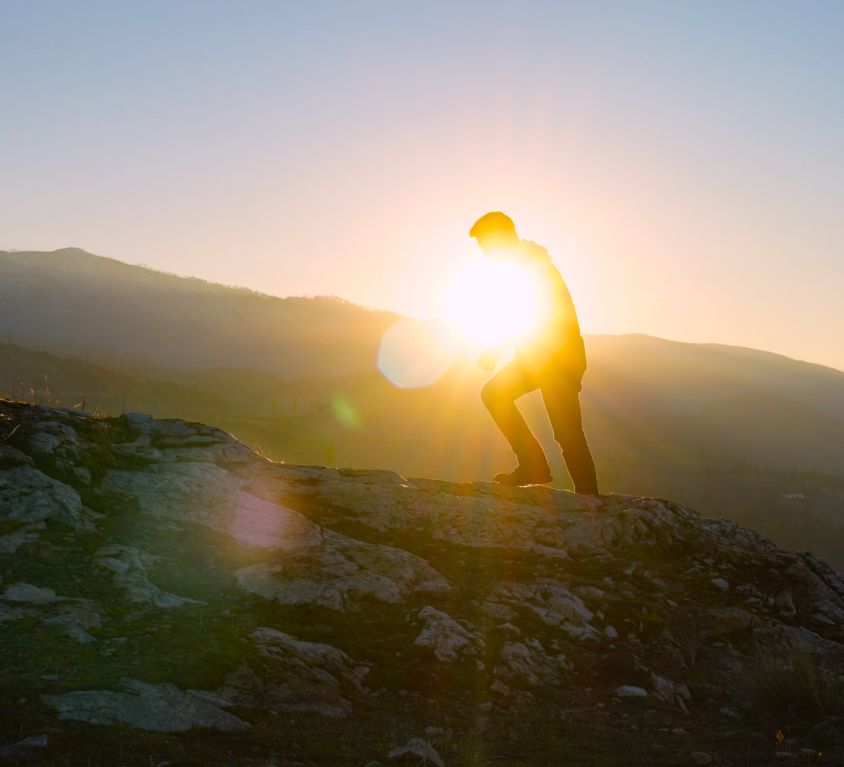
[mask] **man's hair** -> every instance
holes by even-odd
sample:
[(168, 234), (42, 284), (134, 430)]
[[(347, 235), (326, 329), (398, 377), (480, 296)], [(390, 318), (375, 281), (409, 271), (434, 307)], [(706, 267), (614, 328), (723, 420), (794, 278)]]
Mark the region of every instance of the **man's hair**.
[(516, 231), (514, 223), (510, 217), (500, 211), (493, 211), (485, 214), (474, 223), (469, 232), (469, 236), (475, 238), (485, 235), (505, 236), (509, 235), (516, 236)]

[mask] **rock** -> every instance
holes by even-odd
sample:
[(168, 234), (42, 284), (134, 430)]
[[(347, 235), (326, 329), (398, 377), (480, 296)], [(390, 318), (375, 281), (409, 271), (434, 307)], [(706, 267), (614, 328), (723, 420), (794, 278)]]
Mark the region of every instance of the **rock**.
[(718, 589), (723, 592), (729, 591), (730, 587), (729, 583), (723, 578), (718, 577), (718, 578), (711, 579), (710, 583)]
[(625, 685), (615, 689), (615, 695), (622, 699), (629, 698), (645, 698), (649, 695), (643, 687)]
[(47, 747), (48, 743), (48, 736), (44, 734), (41, 735), (29, 736), (17, 742), (0, 746), (0, 761), (15, 763), (39, 760), (42, 758), (43, 749)]
[(101, 725), (124, 724), (140, 729), (156, 732), (177, 732), (199, 727), (230, 731), (241, 731), (251, 727), (248, 723), (229, 713), (195, 692), (179, 690), (176, 686), (168, 683), (154, 684), (130, 678), (125, 678), (120, 681), (127, 692), (116, 692), (105, 690), (90, 690), (70, 692), (58, 695), (42, 695), (42, 701), (58, 710), (60, 719), (76, 720)]
[(502, 636), (505, 636), (511, 638), (518, 638), (522, 636), (522, 632), (518, 628), (518, 627), (509, 622), (505, 622), (496, 627), (498, 631)]
[(412, 738), (404, 745), (393, 749), (388, 753), (388, 758), (394, 760), (406, 760), (417, 761), (421, 759), (423, 764), (431, 764), (437, 767), (445, 767), (444, 762), (439, 754), (428, 741), (421, 738)]
[(53, 606), (49, 613), (41, 615), (41, 625), (46, 628), (54, 629), (82, 644), (88, 644), (97, 640), (88, 630), (98, 628), (102, 625), (102, 613), (98, 605), (91, 600), (83, 599), (66, 599)]
[(0, 623), (20, 619), (27, 613), (19, 608), (13, 608), (6, 605), (0, 604)]
[(186, 461), (182, 462), (159, 462), (143, 471), (109, 470), (100, 484), (100, 492), (137, 498), (141, 512), (159, 518), (180, 522), (193, 522), (230, 535), (242, 544), (260, 548), (292, 550), (318, 546), (322, 543), (320, 528), (300, 514), (279, 504), (268, 502), (247, 492), (238, 477), (209, 461)]
[(493, 589), (492, 596), (496, 602), (511, 606), (517, 605), (529, 608), (545, 623), (552, 626), (560, 625), (571, 637), (599, 637), (598, 631), (590, 623), (594, 615), (578, 596), (569, 591), (563, 583), (549, 578), (543, 578), (528, 584), (500, 584)]
[(414, 592), (435, 593), (448, 591), (452, 585), (425, 561), (404, 550), (354, 540), (333, 532), (323, 534), (323, 545), (294, 553), (288, 552), (278, 558), (278, 562), (268, 562), (242, 568), (235, 573), (238, 584), (243, 590), (283, 604), (308, 604), (321, 605), (338, 611), (359, 610), (362, 599), (373, 598), (384, 603), (397, 604)]
[(474, 654), (474, 645), (483, 645), (478, 636), (470, 632), (445, 613), (426, 605), (417, 615), (425, 622), (425, 626), (415, 640), (413, 644), (431, 649), (438, 660), (449, 663), (458, 659), (458, 653)]
[(113, 572), (113, 584), (124, 590), (129, 601), (139, 603), (149, 603), (161, 608), (172, 608), (190, 604), (205, 604), (201, 601), (179, 596), (163, 591), (149, 581), (147, 574), (149, 570), (160, 558), (134, 548), (122, 545), (103, 546), (95, 553), (97, 565)]
[(145, 431), (153, 427), (154, 423), (153, 417), (149, 414), (136, 412), (126, 412), (120, 418), (127, 423), (131, 427), (139, 431)]
[(27, 446), (29, 450), (37, 455), (50, 455), (54, 453), (56, 449), (62, 444), (62, 440), (58, 436), (43, 432), (37, 432), (30, 437)]
[(0, 598), (6, 601), (19, 602), (37, 604), (45, 604), (55, 602), (63, 598), (56, 595), (55, 591), (49, 588), (45, 588), (26, 583), (15, 583), (6, 586)]
[(790, 589), (784, 589), (775, 596), (775, 606), (780, 615), (786, 618), (791, 618), (795, 616), (797, 611), (793, 602), (791, 591)]
[(90, 471), (87, 467), (83, 466), (73, 466), (73, 471), (78, 481), (85, 485), (89, 485), (92, 479)]
[(78, 491), (65, 483), (47, 476), (37, 469), (30, 466), (18, 466), (13, 468), (0, 471), (0, 519), (7, 519), (27, 523), (39, 523), (48, 520), (53, 520), (77, 529), (92, 529), (92, 525), (86, 520)]
[(367, 666), (356, 663), (340, 650), (327, 644), (307, 642), (271, 628), (261, 627), (252, 632), (251, 638), (262, 657), (261, 663), (254, 668), (244, 664), (227, 676), (219, 690), (205, 694), (213, 701), (224, 701), (228, 704), (255, 706), (287, 711), (311, 712), (334, 718), (343, 718), (352, 712), (352, 700), (361, 697), (365, 690), (362, 681), (369, 670)]
[(707, 765), (713, 763), (713, 758), (709, 753), (705, 752), (695, 751), (690, 754), (691, 761), (696, 765)]
[(27, 525), (22, 525), (14, 531), (0, 537), (0, 554), (14, 554), (22, 545), (38, 540), (38, 531), (44, 527), (44, 522)]
[(560, 678), (561, 672), (569, 670), (571, 666), (567, 662), (564, 654), (550, 655), (536, 638), (522, 641), (505, 641), (499, 648), (499, 663), (492, 671), (499, 680), (505, 681), (509, 687), (520, 689), (524, 687), (537, 687)]
[[(342, 738), (349, 763), (366, 763), (380, 743), (400, 743), (413, 732), (441, 739), (467, 760), (482, 761), (517, 754), (562, 752), (566, 734), (536, 722), (562, 722), (594, 732), (595, 760), (608, 763), (670, 761), (685, 734), (676, 717), (692, 708), (687, 679), (696, 679), (695, 732), (705, 732), (713, 761), (728, 717), (766, 712), (765, 694), (748, 682), (759, 658), (781, 659), (788, 670), (803, 656), (821, 678), (839, 684), (844, 638), (844, 579), (812, 555), (786, 551), (734, 522), (708, 519), (666, 500), (609, 494), (597, 505), (564, 491), (401, 477), (393, 472), (287, 465), (265, 460), (217, 428), (139, 416), (105, 419), (0, 401), (0, 442), (12, 423), (21, 425), (0, 450), (0, 620), (16, 654), (9, 669), (6, 731), (25, 735), (35, 717), (60, 717), (68, 764), (86, 760), (80, 743), (118, 725), (128, 748), (149, 753), (149, 736), (132, 730), (221, 729), (214, 739), (193, 739), (200, 762), (268, 732), (295, 745), (303, 763), (320, 760), (330, 739)], [(750, 732), (763, 717), (748, 717), (748, 764), (771, 761), (768, 733)], [(478, 753), (473, 743), (491, 743), (488, 727), (501, 727), (501, 751)], [(637, 741), (612, 737), (619, 726), (648, 736)], [(433, 762), (430, 754), (405, 753), (395, 758)], [(300, 734), (320, 732), (319, 743)], [(257, 762), (274, 757), (255, 751)]]
[(4, 444), (0, 444), (0, 469), (6, 469), (18, 466), (29, 466), (34, 467), (35, 463), (34, 459), (26, 453), (10, 445)]
[(652, 673), (651, 677), (654, 688), (654, 693), (657, 698), (678, 708), (684, 713), (688, 713), (687, 705), (691, 700), (691, 695), (687, 686), (669, 679), (657, 673)]

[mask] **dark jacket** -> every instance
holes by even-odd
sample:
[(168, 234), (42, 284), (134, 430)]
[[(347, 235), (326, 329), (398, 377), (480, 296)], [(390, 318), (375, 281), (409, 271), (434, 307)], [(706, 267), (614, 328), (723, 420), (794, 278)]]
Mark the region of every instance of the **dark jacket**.
[(579, 381), (586, 369), (585, 349), (573, 301), (565, 282), (545, 249), (535, 243), (522, 240), (519, 246), (519, 262), (532, 278), (538, 295), (537, 322), (516, 344), (516, 358), (539, 373), (551, 366), (555, 368), (564, 367), (571, 376)]

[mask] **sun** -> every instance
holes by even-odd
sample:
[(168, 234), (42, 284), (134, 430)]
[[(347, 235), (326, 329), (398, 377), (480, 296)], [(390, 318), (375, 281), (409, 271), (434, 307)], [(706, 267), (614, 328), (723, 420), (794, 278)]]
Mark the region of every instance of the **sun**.
[(454, 274), (447, 288), (445, 300), (446, 317), (453, 328), (468, 341), (482, 349), (514, 341), (529, 331), (536, 320), (538, 311), (538, 300), (536, 287), (528, 273), (511, 261), (477, 256), (462, 265)]

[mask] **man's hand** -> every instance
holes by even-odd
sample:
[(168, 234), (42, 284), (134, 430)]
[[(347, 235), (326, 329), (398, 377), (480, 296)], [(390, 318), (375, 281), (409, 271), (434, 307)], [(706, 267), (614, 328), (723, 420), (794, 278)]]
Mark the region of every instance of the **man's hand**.
[(482, 369), (490, 371), (494, 369), (498, 358), (498, 351), (495, 349), (487, 349), (479, 355), (478, 364)]

